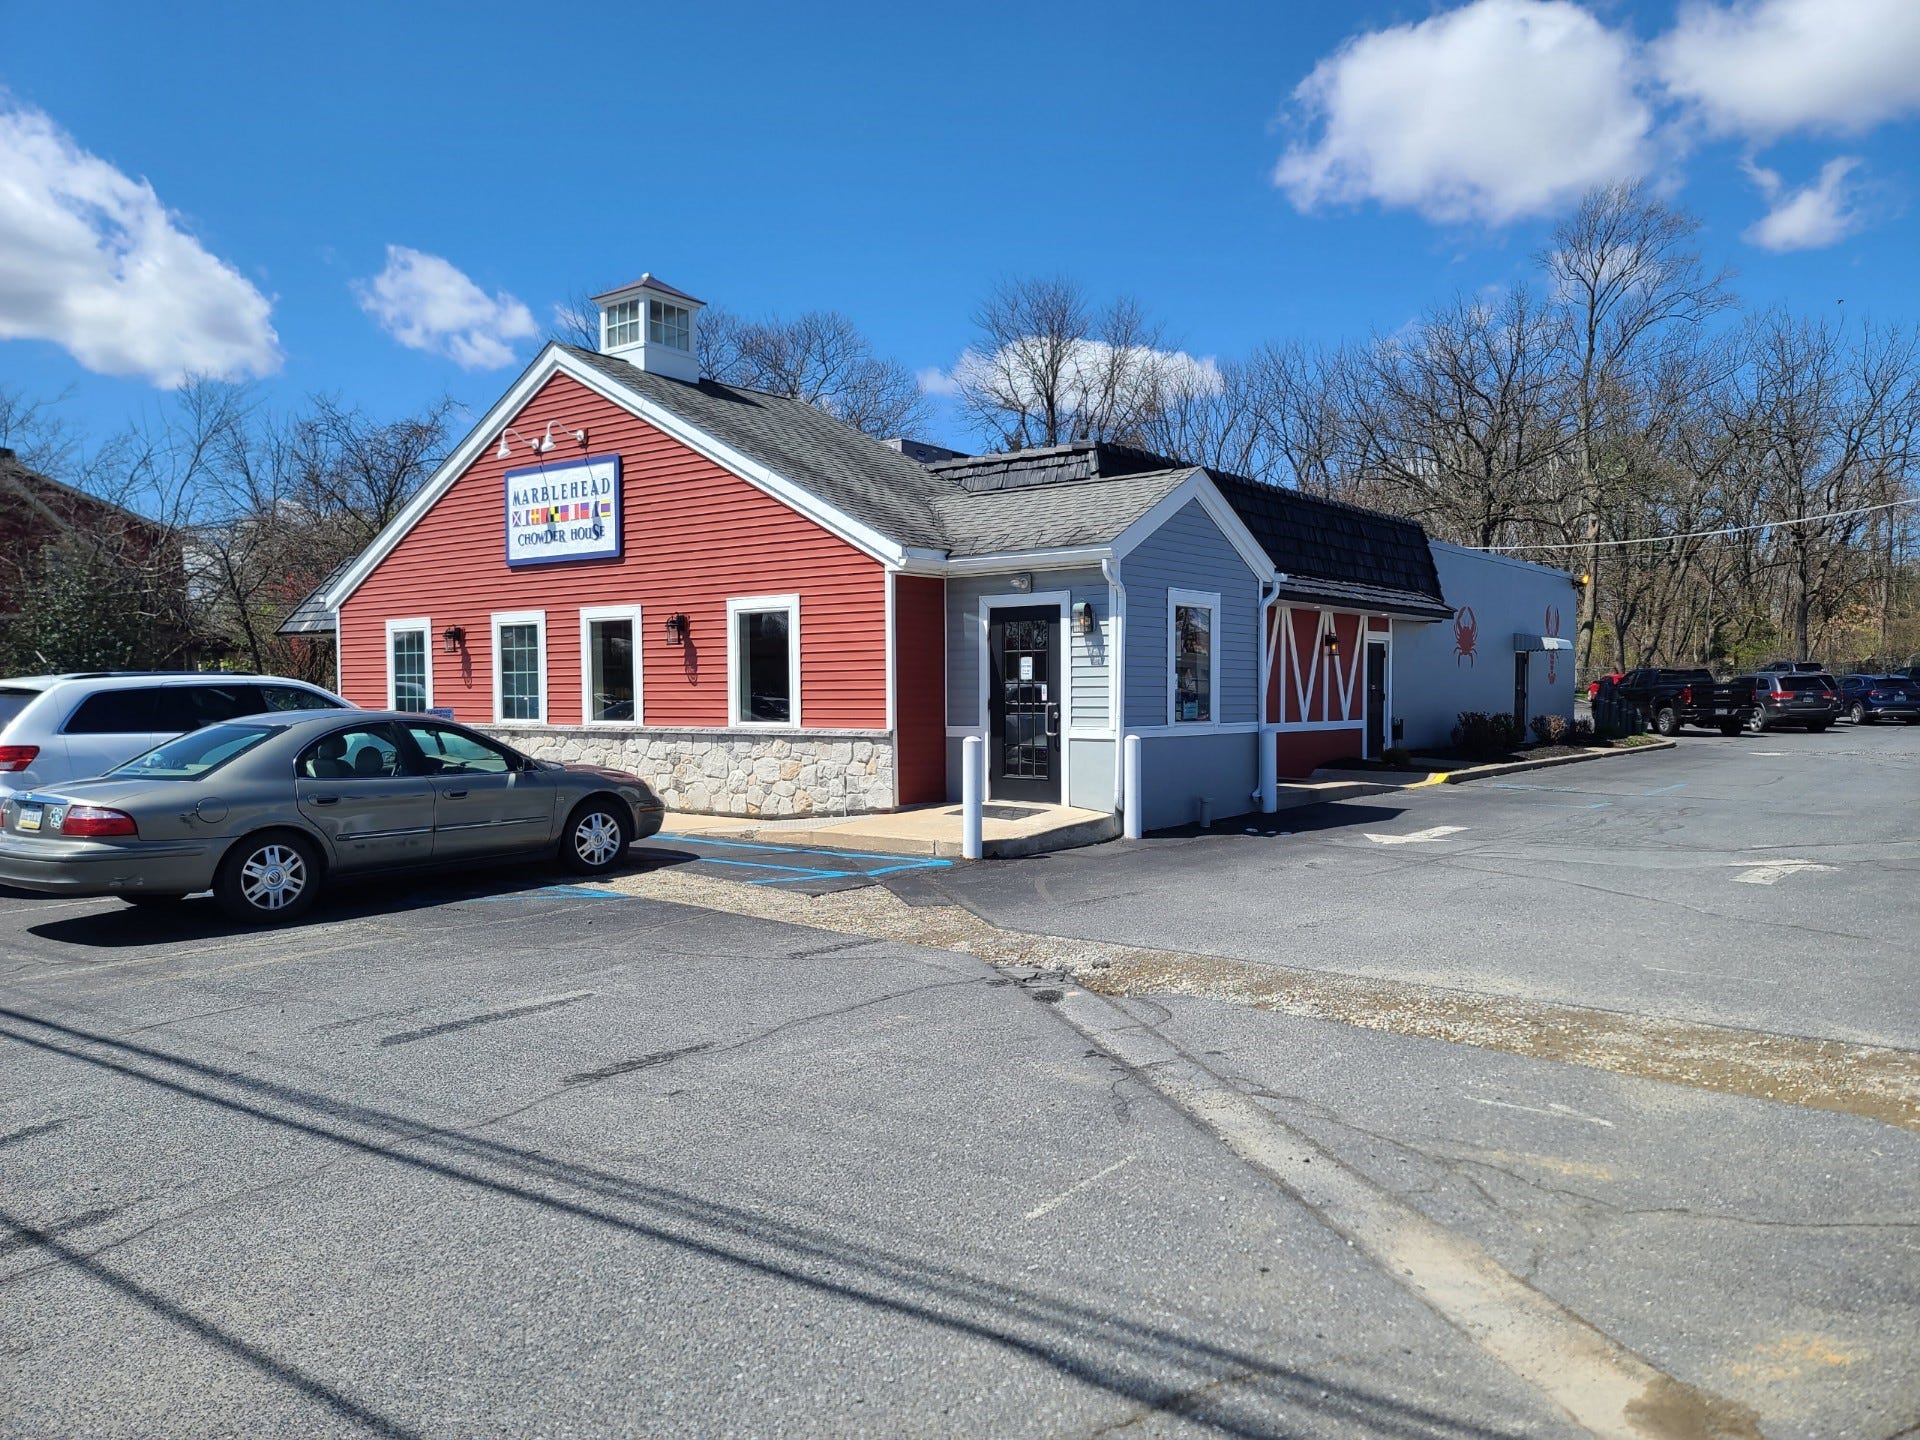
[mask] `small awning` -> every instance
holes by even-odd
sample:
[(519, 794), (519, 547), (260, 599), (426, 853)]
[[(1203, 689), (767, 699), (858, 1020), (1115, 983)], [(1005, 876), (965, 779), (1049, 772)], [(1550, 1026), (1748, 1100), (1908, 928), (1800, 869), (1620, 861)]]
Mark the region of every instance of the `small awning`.
[(1573, 647), (1569, 639), (1557, 636), (1540, 635), (1516, 632), (1513, 637), (1513, 648), (1516, 653), (1554, 651), (1571, 651)]

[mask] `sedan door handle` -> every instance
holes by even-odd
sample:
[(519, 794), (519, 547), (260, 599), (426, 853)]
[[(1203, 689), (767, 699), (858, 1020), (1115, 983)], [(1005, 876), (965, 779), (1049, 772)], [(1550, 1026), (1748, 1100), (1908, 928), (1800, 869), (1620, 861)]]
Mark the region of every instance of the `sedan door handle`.
[(328, 805), (337, 804), (340, 798), (338, 795), (317, 795), (313, 797), (313, 802), (317, 805)]
[(448, 798), (463, 798), (467, 796), (469, 792), (465, 789), (459, 790), (449, 790), (442, 793)]

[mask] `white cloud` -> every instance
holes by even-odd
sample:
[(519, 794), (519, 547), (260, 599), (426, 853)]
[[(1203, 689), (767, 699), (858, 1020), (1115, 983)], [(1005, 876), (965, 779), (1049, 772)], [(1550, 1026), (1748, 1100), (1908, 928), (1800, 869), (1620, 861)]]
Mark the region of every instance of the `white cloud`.
[(960, 389), (958, 381), (947, 371), (936, 366), (919, 369), (915, 377), (920, 390), (926, 394), (949, 397), (957, 395)]
[(97, 374), (143, 377), (158, 386), (174, 388), (193, 375), (230, 379), (271, 374), (282, 365), (268, 297), (184, 230), (145, 179), (134, 179), (79, 146), (45, 114), (0, 96), (0, 339), (50, 340)]
[(1920, 4), (1913, 0), (1742, 0), (1731, 6), (1693, 2), (1684, 8), (1673, 30), (1653, 45), (1654, 63), (1670, 94), (1696, 105), (1712, 129), (1766, 139), (1795, 130), (1858, 131), (1920, 107)]
[(1742, 166), (1770, 203), (1769, 213), (1743, 233), (1746, 241), (1776, 252), (1821, 248), (1836, 243), (1859, 228), (1863, 220), (1851, 206), (1852, 190), (1847, 177), (1863, 162), (1857, 157), (1835, 157), (1823, 167), (1817, 180), (1801, 188), (1787, 188), (1778, 172), (1748, 162)]
[(1293, 92), (1297, 104), (1320, 128), (1312, 143), (1289, 147), (1273, 177), (1303, 212), (1325, 204), (1367, 201), (1413, 209), (1435, 221), (1500, 223), (1550, 211), (1597, 184), (1642, 175), (1650, 167), (1651, 110), (1636, 90), (1637, 62), (1634, 43), (1568, 0), (1477, 0), (1424, 21), (1363, 34), (1320, 63)]
[(352, 282), (359, 304), (393, 338), (406, 347), (446, 356), (465, 369), (497, 369), (514, 361), (513, 342), (534, 336), (538, 329), (528, 306), (503, 290), (491, 298), (463, 272), (443, 258), (398, 245), (388, 245), (386, 268), (370, 280)]

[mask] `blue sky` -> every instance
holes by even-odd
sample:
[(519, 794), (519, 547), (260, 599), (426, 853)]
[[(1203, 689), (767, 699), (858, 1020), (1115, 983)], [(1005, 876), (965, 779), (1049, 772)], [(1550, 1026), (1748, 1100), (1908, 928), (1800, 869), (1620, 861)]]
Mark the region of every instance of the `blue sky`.
[[(566, 294), (628, 281), (644, 270), (743, 314), (838, 308), (917, 372), (951, 368), (969, 339), (969, 309), (998, 277), (1065, 272), (1098, 297), (1135, 294), (1195, 356), (1230, 356), (1268, 339), (1336, 340), (1394, 328), (1448, 295), (1514, 280), (1586, 182), (1639, 174), (1703, 217), (1706, 255), (1736, 266), (1745, 304), (1912, 321), (1920, 256), (1920, 4), (1913, 0), (1704, 0), (1698, 4), (1499, 0), (1446, 4), (680, 6), (618, 4), (30, 5), (0, 2), (0, 384), (28, 397), (62, 394), (71, 421), (97, 432), (154, 411), (186, 370), (253, 376), (276, 405), (324, 390), (386, 415), (444, 394), (483, 410), (532, 354)], [(932, 439), (968, 440), (951, 416)]]

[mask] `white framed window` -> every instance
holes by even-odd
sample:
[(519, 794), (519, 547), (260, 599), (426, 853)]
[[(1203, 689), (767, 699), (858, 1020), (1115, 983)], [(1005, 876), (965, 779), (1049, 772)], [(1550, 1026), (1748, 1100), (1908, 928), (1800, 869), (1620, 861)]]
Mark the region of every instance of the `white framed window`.
[(1177, 589), (1168, 589), (1168, 644), (1169, 724), (1215, 724), (1219, 721), (1218, 690), (1219, 673), (1218, 646), (1221, 608), (1219, 594)]
[(582, 718), (586, 724), (637, 724), (643, 721), (642, 648), (643, 631), (641, 606), (584, 607), (580, 610), (582, 697)]
[(658, 300), (649, 299), (648, 343), (665, 345), (670, 348), (686, 351), (691, 349), (690, 335), (691, 329), (690, 312), (687, 308)]
[(801, 628), (800, 601), (797, 594), (732, 598), (728, 602), (729, 725), (797, 727), (801, 724), (801, 683), (800, 660)]
[(492, 617), (494, 719), (498, 722), (518, 721), (545, 724), (547, 717), (546, 679), (547, 669), (545, 611), (495, 612)]
[(432, 664), (433, 632), (429, 616), (386, 620), (387, 706), (392, 710), (426, 712), (433, 704)]
[(640, 343), (642, 322), (641, 303), (638, 299), (619, 302), (606, 306), (603, 311), (603, 349), (634, 345)]

